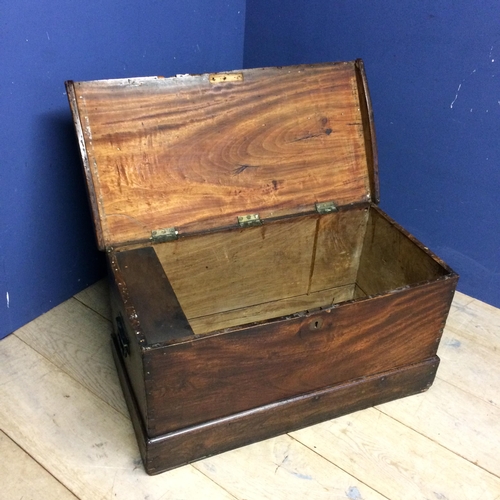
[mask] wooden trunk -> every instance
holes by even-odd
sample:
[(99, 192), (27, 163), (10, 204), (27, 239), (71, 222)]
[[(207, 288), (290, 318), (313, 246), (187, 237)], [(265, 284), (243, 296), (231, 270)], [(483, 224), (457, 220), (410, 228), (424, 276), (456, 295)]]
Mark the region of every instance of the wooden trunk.
[(373, 120), (362, 62), (352, 62), (237, 71), (221, 74), (66, 83), (81, 148), (99, 245), (107, 251), (115, 332), (111, 345), (147, 472), (153, 474), (226, 450), (427, 389), (433, 381), (439, 361), (436, 354), (458, 278), (450, 268), (378, 208), (378, 178)]

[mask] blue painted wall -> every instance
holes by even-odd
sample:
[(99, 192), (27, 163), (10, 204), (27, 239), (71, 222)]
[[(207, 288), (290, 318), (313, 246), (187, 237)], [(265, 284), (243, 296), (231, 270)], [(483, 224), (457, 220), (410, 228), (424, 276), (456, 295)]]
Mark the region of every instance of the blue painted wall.
[[(461, 273), (460, 290), (500, 307), (500, 149), (497, 144), (500, 130), (500, 3), (493, 1), (472, 2), (465, 0), (374, 2), (367, 0), (305, 1), (247, 0), (244, 65), (250, 67), (364, 58), (367, 70), (376, 119), (381, 175), (382, 207), (447, 261)], [(103, 257), (97, 252), (71, 120), (63, 86), (63, 81), (222, 70), (242, 67), (245, 14), (245, 0), (195, 0), (119, 0), (76, 2), (57, 0), (0, 2), (0, 116), (3, 130), (0, 136), (0, 338), (87, 286), (104, 274)]]
[(364, 59), (374, 108), (378, 144), (381, 187), (381, 207), (443, 258), (461, 274), (459, 290), (500, 308), (500, 3), (495, 0), (479, 1), (462, 0), (374, 2), (370, 0), (288, 0), (247, 0), (244, 67), (253, 67), (354, 59), (360, 57)]
[(11, 332), (100, 278), (104, 274), (103, 257), (97, 251), (69, 109), (64, 91), (64, 80), (79, 80), (210, 71), (242, 67), (245, 6), (245, 0), (211, 0), (120, 0), (73, 2), (61, 0), (19, 0), (15, 2), (0, 1), (0, 112), (1, 122), (0, 147), (0, 338)]

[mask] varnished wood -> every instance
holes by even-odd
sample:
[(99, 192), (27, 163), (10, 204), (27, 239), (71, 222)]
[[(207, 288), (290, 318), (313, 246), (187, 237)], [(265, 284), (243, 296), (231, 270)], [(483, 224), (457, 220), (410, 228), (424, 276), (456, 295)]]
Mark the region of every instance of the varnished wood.
[(365, 124), (364, 133), (367, 163), (369, 173), (368, 177), (370, 182), (371, 192), (371, 202), (378, 204), (380, 200), (379, 178), (378, 169), (378, 157), (373, 110), (363, 61), (359, 59), (355, 62), (359, 97), (360, 95), (360, 110)]
[[(341, 304), (330, 309), (292, 318), (260, 324), (222, 334), (207, 335), (194, 340), (146, 350), (143, 354), (147, 364), (146, 393), (147, 407), (155, 410), (146, 416), (145, 425), (151, 437), (204, 421), (315, 390), (321, 387), (377, 373), (432, 357), (436, 351), (455, 284), (455, 279), (444, 279), (439, 281), (366, 300)], [(168, 380), (168, 384), (159, 383), (163, 380)]]
[(88, 124), (82, 120), (77, 102), (77, 97), (75, 93), (75, 87), (72, 82), (66, 82), (66, 91), (71, 111), (82, 162), (83, 169), (86, 181), (86, 189), (91, 208), (98, 246), (101, 250), (105, 248), (107, 242), (104, 238), (104, 228), (102, 224), (101, 212), (99, 208), (100, 202), (96, 191), (93, 187), (93, 179), (97, 172), (95, 165), (91, 164), (85, 143), (84, 131), (83, 128), (87, 127), (88, 134)]
[(129, 252), (119, 252), (110, 256), (110, 276), (114, 306), (123, 309), (122, 315), (126, 323), (131, 316), (138, 320), (134, 327), (135, 332), (139, 332), (140, 342), (148, 345), (193, 337), (193, 333), (186, 317), (185, 312), (179, 303), (170, 282), (165, 274), (153, 248), (145, 247)]
[(265, 405), (241, 412), (233, 412), (230, 416), (207, 420), (200, 425), (187, 426), (178, 432), (171, 432), (151, 438), (147, 435), (141, 421), (127, 374), (115, 344), (115, 359), (122, 384), (143, 455), (144, 464), (148, 473), (154, 474), (225, 451), (319, 422), (381, 403), (406, 395), (424, 391), (432, 384), (440, 359), (434, 357), (421, 363), (369, 377), (362, 378)]
[(369, 114), (360, 111), (366, 109), (366, 94), (358, 82), (362, 68), (354, 62), (245, 70), (241, 81), (212, 84), (208, 75), (188, 75), (172, 78), (146, 78), (67, 83), (68, 93), (78, 130), (101, 248), (137, 241), (148, 241), (152, 230), (175, 226), (182, 234), (235, 225), (238, 214), (258, 213), (264, 219), (314, 210), (315, 202), (334, 201), (339, 205), (370, 201), (374, 184), (369, 177), (365, 131), (370, 131)]
[[(456, 283), (456, 276), (445, 268), (381, 212), (356, 208), (324, 216), (312, 216), (281, 221), (260, 227), (183, 239), (158, 246), (116, 253), (111, 268), (120, 287), (120, 297), (113, 303), (133, 308), (126, 315), (134, 317), (135, 327), (128, 332), (133, 342), (135, 331), (145, 343), (124, 360), (138, 402), (147, 436), (151, 438), (236, 412), (245, 411), (327, 386), (419, 362), (435, 355)], [(336, 293), (329, 289), (308, 293), (317, 271), (322, 286), (359, 279), (360, 286), (353, 282), (336, 288), (342, 291), (337, 301), (366, 297), (367, 293), (378, 296), (365, 300), (340, 303), (332, 308)], [(374, 269), (370, 255), (389, 260), (378, 267), (383, 280), (365, 284), (362, 277)], [(215, 311), (192, 318), (183, 315), (186, 309), (192, 313), (204, 308), (200, 299)], [(384, 248), (398, 238), (397, 249), (410, 252), (410, 259)], [(285, 257), (285, 267), (274, 275), (272, 270), (280, 264), (273, 259), (273, 251)], [(304, 271), (293, 266), (293, 255), (299, 258), (305, 254)], [(183, 333), (171, 326), (180, 320), (185, 323)], [(211, 279), (204, 279), (203, 271), (211, 267)], [(255, 279), (253, 266), (265, 270)], [(285, 298), (291, 291), (302, 291), (302, 295)], [(235, 286), (231, 272), (242, 281)], [(186, 330), (187, 320), (195, 331)], [(266, 297), (266, 282), (272, 294)], [(198, 338), (196, 333), (209, 334)], [(263, 293), (258, 294), (261, 281)], [(278, 319), (284, 312), (289, 316)]]
[[(115, 358), (147, 471), (155, 473), (279, 433), (427, 388), (433, 381), (437, 364), (436, 354), (458, 278), (448, 266), (378, 208), (378, 175), (373, 117), (362, 61), (357, 62), (248, 70), (217, 75), (187, 75), (170, 79), (155, 78), (68, 83), (70, 101), (77, 126), (100, 244), (108, 253)], [(260, 226), (238, 228), (237, 215), (259, 214)], [(166, 228), (179, 239), (158, 243), (154, 230)], [(324, 213), (316, 202), (335, 202), (333, 213)]]
[[(166, 317), (174, 318), (168, 311), (171, 298), (153, 285), (158, 280), (173, 288), (175, 307), (183, 309), (175, 317), (186, 316), (195, 335), (278, 317), (317, 307), (326, 308), (341, 301), (386, 292), (396, 288), (436, 279), (449, 272), (406, 233), (376, 207), (364, 207), (345, 210), (322, 216), (309, 216), (279, 221), (258, 227), (229, 231), (183, 239), (147, 248), (115, 253), (117, 261), (122, 261), (123, 282), (130, 282), (130, 289), (136, 298), (135, 302), (146, 301), (149, 305), (141, 306), (143, 331), (148, 333), (150, 343), (183, 338), (190, 334), (185, 323), (182, 332), (162, 325)], [(356, 294), (347, 292), (356, 286)], [(154, 252), (158, 257), (158, 262), (154, 263)], [(152, 277), (144, 281), (145, 273)]]
[(240, 413), (235, 413), (227, 418), (222, 418), (161, 436), (157, 438), (148, 440), (145, 461), (146, 470), (152, 474), (217, 453), (228, 450), (297, 429), (394, 399), (426, 390), (431, 385), (439, 362), (438, 358), (433, 358), (422, 363), (400, 369), (322, 389)]

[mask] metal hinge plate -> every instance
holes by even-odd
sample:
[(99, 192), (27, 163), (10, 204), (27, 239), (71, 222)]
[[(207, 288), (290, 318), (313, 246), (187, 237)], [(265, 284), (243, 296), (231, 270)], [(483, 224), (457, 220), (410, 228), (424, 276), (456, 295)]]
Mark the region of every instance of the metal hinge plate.
[(317, 203), (315, 204), (316, 210), (319, 214), (326, 214), (338, 211), (338, 209), (334, 202), (329, 201), (331, 202), (325, 202)]
[(262, 222), (259, 215), (257, 214), (248, 214), (250, 215), (238, 216), (238, 223), (240, 227), (249, 227), (262, 225)]
[(174, 227), (170, 227), (172, 228), (167, 228), (155, 230), (152, 231), (151, 235), (151, 239), (153, 243), (159, 243), (176, 240), (178, 239), (178, 232)]

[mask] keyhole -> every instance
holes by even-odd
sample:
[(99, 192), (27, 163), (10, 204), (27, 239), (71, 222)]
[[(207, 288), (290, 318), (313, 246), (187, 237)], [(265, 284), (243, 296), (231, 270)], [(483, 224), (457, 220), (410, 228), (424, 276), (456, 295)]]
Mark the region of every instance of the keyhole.
[(317, 330), (321, 328), (323, 323), (323, 320), (320, 318), (316, 319), (318, 320), (312, 321), (309, 325), (309, 329), (312, 330)]

